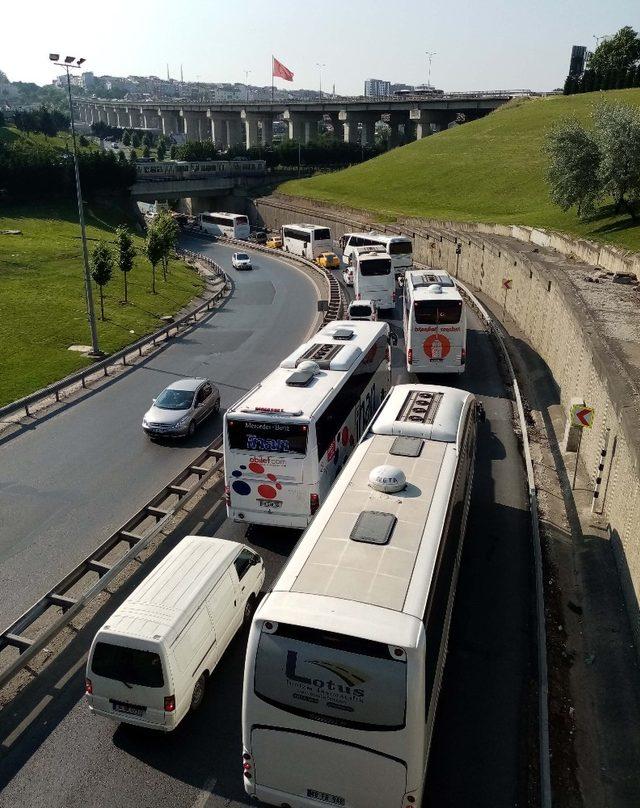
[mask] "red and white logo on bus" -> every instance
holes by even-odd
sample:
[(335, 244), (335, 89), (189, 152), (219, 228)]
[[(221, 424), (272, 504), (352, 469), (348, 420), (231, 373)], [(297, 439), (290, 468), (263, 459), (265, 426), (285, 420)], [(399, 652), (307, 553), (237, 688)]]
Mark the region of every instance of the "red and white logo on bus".
[(451, 349), (451, 344), (448, 338), (444, 334), (439, 333), (430, 335), (423, 343), (423, 349), (426, 356), (432, 360), (440, 360), (445, 358), (449, 353)]

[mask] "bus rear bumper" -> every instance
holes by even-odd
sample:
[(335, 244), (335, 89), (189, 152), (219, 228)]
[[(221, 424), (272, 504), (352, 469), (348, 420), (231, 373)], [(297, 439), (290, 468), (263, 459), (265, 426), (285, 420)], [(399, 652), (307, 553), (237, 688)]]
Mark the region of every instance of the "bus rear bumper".
[(286, 514), (280, 514), (273, 510), (257, 511), (246, 509), (227, 507), (227, 516), (235, 522), (248, 524), (263, 525), (273, 527), (280, 527), (304, 530), (308, 526), (312, 519), (312, 515)]
[(412, 372), (418, 374), (460, 374), (465, 372), (466, 368), (465, 364), (448, 365), (437, 362), (420, 364), (414, 362), (410, 366), (407, 362), (406, 366), (408, 372)]
[(319, 805), (326, 804), (315, 799), (306, 798), (256, 784), (249, 786), (245, 779), (245, 790), (259, 801), (269, 805), (281, 806), (285, 805), (291, 808), (318, 808)]

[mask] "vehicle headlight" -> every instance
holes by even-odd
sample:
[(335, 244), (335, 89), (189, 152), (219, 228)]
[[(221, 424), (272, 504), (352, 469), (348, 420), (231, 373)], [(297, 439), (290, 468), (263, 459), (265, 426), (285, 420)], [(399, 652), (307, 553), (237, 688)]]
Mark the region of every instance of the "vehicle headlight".
[(187, 424), (190, 418), (190, 417), (189, 413), (181, 418), (175, 423), (174, 427), (179, 427), (183, 426)]
[(142, 424), (143, 427), (148, 427), (148, 422), (145, 415), (145, 417), (143, 417)]

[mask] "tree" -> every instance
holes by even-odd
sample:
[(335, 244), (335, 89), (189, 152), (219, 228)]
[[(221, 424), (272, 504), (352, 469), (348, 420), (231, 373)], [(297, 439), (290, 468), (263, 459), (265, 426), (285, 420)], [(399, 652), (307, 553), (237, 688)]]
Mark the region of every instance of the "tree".
[(126, 128), (123, 132), (122, 137), (122, 142), (124, 146), (129, 147), (131, 144), (131, 134)]
[(156, 265), (162, 260), (164, 248), (160, 237), (156, 229), (155, 224), (149, 228), (145, 244), (145, 254), (152, 268), (152, 293), (156, 295), (155, 277)]
[(101, 319), (105, 321), (104, 310), (104, 286), (111, 280), (113, 267), (113, 258), (108, 246), (104, 241), (100, 241), (93, 249), (91, 257), (91, 272), (94, 282), (99, 286), (100, 294)]
[(129, 162), (134, 165), (137, 160), (139, 158), (135, 149), (131, 149), (129, 156)]
[(137, 130), (132, 133), (131, 141), (131, 145), (136, 149), (140, 147), (142, 142), (140, 134)]
[(599, 150), (600, 157), (597, 170), (602, 192), (613, 197), (616, 214), (626, 207), (631, 216), (635, 218), (637, 204), (640, 199), (640, 108), (618, 102), (602, 103), (596, 105), (592, 115), (594, 123), (594, 138)]
[(122, 164), (126, 164), (127, 162), (126, 156), (124, 151), (120, 150), (118, 153), (118, 162)]
[(586, 70), (582, 77), (581, 84), (581, 92), (592, 92), (595, 88), (595, 81), (596, 77), (594, 71), (590, 69)]
[(162, 141), (158, 144), (157, 151), (157, 157), (158, 161), (162, 161), (165, 159), (167, 147), (164, 141)]
[(150, 132), (146, 132), (143, 137), (142, 140), (142, 144), (150, 148), (153, 146), (153, 137), (151, 133)]
[(621, 68), (626, 70), (640, 60), (640, 39), (636, 31), (629, 26), (624, 26), (613, 36), (601, 42), (588, 61), (589, 70), (604, 72), (610, 69), (617, 70)]
[(4, 114), (0, 109), (0, 127), (5, 126), (5, 118)]
[(553, 201), (565, 211), (575, 206), (580, 217), (593, 213), (600, 194), (600, 183), (598, 175), (600, 156), (598, 145), (592, 134), (588, 132), (582, 124), (574, 119), (566, 119), (555, 125), (548, 134), (544, 149), (550, 160), (547, 172), (547, 177), (550, 187), (550, 194)]
[(563, 91), (563, 95), (570, 95), (576, 93), (576, 80), (574, 76), (568, 75), (565, 80)]
[(119, 226), (116, 230), (116, 247), (117, 251), (116, 258), (116, 262), (119, 269), (123, 274), (124, 282), (124, 302), (128, 303), (128, 274), (133, 267), (136, 252), (131, 235), (125, 226)]
[(169, 257), (177, 242), (179, 234), (179, 226), (169, 212), (163, 212), (158, 216), (154, 222), (154, 228), (156, 231), (162, 247), (162, 253), (163, 275), (165, 282), (167, 279)]
[(172, 144), (170, 148), (170, 159), (175, 160), (177, 155), (177, 148), (178, 148), (176, 144)]
[(150, 146), (145, 144), (143, 148), (143, 157), (145, 158), (149, 158), (150, 156)]
[(82, 147), (86, 147), (89, 145), (89, 141), (86, 137), (85, 135), (80, 135), (79, 140), (79, 145)]

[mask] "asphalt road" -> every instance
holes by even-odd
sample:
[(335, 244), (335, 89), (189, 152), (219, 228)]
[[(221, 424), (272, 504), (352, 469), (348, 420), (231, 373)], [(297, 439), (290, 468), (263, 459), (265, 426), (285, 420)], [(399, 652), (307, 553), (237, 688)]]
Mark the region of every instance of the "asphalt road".
[(143, 414), (163, 387), (182, 376), (208, 376), (220, 389), (223, 409), (256, 383), (303, 340), (317, 313), (315, 286), (305, 274), (261, 253), (253, 253), (255, 269), (249, 273), (231, 270), (232, 248), (192, 238), (185, 246), (200, 249), (228, 269), (236, 287), (231, 298), (197, 328), (172, 341), (163, 351), (67, 407), (0, 442), (0, 625), (8, 625), (187, 465), (221, 430), (221, 417), (210, 418), (191, 440), (171, 444), (151, 443), (140, 427)]
[[(449, 654), (432, 748), (424, 806), (440, 808), (512, 808), (526, 805), (531, 664), (533, 652), (531, 551), (523, 470), (512, 428), (511, 407), (499, 373), (492, 345), (475, 318), (470, 318), (468, 372), (442, 382), (472, 389), (486, 405), (487, 421), (480, 429), (476, 478), (449, 645)], [(237, 636), (211, 681), (201, 711), (165, 737), (91, 717), (82, 697), (85, 653), (91, 638), (107, 616), (107, 609), (79, 634), (67, 651), (0, 718), (0, 789), (0, 808), (35, 808), (39, 806), (122, 808), (159, 805), (216, 808), (249, 804), (242, 787), (240, 713), (245, 635)], [(249, 542), (264, 557), (267, 570), (267, 586), (282, 566), (298, 537), (297, 533), (250, 528), (225, 521), (224, 510), (204, 501), (177, 535), (168, 540), (165, 553), (185, 534), (196, 532)], [(394, 381), (407, 381), (400, 348), (394, 351)], [(147, 571), (143, 568), (129, 586), (110, 601), (110, 612)]]

